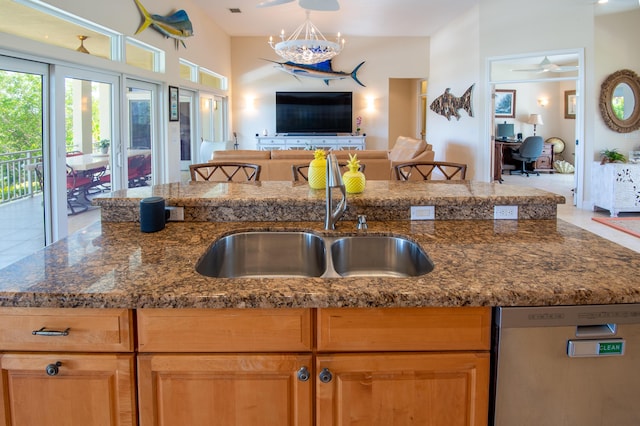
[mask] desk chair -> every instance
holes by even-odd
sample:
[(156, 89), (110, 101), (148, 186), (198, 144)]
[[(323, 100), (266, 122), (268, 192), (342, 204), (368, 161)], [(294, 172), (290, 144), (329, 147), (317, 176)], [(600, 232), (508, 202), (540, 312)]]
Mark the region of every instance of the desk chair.
[[(292, 167), (292, 173), (293, 181), (302, 181), (300, 180), (308, 181), (308, 174), (309, 164), (293, 164)], [(348, 170), (346, 161), (338, 164), (341, 169), (343, 173)], [(365, 169), (365, 164), (360, 163), (359, 167), (359, 171), (364, 173)]]
[(437, 169), (442, 173), (446, 180), (452, 180), (456, 179), (463, 180), (466, 178), (466, 174), (467, 164), (436, 161), (429, 162), (423, 161), (425, 162), (410, 162), (396, 165), (394, 168), (397, 180), (404, 181), (410, 180), (413, 173), (417, 177), (412, 180), (427, 180), (431, 179), (433, 171)]
[(259, 181), (261, 166), (256, 164), (233, 162), (206, 162), (208, 163), (193, 164), (189, 166), (190, 171), (191, 181), (254, 181)]
[[(520, 147), (512, 153), (511, 158), (521, 162), (521, 170), (509, 170), (510, 175), (514, 172), (529, 176), (529, 172), (526, 168), (526, 164), (536, 161), (542, 153), (544, 144), (543, 138), (540, 136), (530, 136), (523, 141)], [(539, 177), (539, 172), (533, 171)]]

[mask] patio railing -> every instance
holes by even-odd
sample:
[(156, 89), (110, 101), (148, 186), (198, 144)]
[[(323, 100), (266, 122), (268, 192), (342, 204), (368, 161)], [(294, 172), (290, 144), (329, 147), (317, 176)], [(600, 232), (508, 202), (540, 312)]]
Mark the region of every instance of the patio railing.
[(42, 150), (28, 150), (8, 153), (0, 153), (0, 203), (4, 203), (22, 198), (26, 198), (42, 192), (41, 182), (38, 178), (35, 165), (42, 162)]

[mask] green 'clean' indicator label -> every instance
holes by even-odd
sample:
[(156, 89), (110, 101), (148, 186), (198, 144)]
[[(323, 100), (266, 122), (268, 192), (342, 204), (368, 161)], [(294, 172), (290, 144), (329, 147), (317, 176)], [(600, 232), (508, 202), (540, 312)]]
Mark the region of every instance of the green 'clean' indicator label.
[(623, 341), (619, 342), (598, 342), (599, 348), (599, 354), (614, 354), (621, 355), (623, 352)]

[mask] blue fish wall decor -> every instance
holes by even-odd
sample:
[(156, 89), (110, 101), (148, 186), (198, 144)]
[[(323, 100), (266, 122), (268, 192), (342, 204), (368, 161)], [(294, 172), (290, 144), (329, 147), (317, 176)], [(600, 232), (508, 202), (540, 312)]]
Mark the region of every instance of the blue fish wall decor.
[(326, 61), (311, 65), (301, 64), (297, 64), (289, 61), (287, 62), (280, 62), (264, 59), (278, 65), (280, 69), (296, 77), (304, 77), (322, 79), (327, 86), (331, 80), (337, 80), (351, 77), (355, 82), (364, 87), (366, 87), (357, 77), (357, 72), (364, 63), (364, 61), (357, 65), (351, 72), (335, 71), (332, 68), (331, 58)]
[(187, 14), (184, 10), (179, 10), (168, 16), (162, 16), (154, 14), (150, 14), (141, 3), (139, 0), (134, 0), (144, 20), (137, 30), (135, 34), (138, 34), (150, 26), (155, 29), (167, 38), (174, 38), (176, 50), (181, 43), (186, 49), (184, 41), (187, 38), (193, 36), (193, 31), (192, 24)]
[(458, 110), (462, 109), (467, 112), (470, 117), (473, 117), (472, 102), (472, 92), (475, 84), (472, 84), (461, 97), (456, 97), (450, 93), (450, 88), (446, 88), (445, 92), (433, 101), (430, 106), (430, 109), (439, 114), (445, 117), (449, 120), (451, 120), (451, 116), (455, 116), (458, 121), (461, 116), (458, 112)]

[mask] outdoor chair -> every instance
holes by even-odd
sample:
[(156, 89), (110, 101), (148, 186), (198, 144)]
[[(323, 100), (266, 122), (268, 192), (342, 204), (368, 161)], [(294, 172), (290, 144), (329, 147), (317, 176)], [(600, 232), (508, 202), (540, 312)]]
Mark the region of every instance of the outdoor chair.
[(71, 166), (67, 165), (66, 168), (66, 173), (67, 205), (71, 215), (75, 215), (88, 209), (89, 202), (86, 197), (87, 193), (87, 189), (94, 185), (95, 182), (92, 175), (88, 175), (84, 173), (80, 173), (74, 170)]

